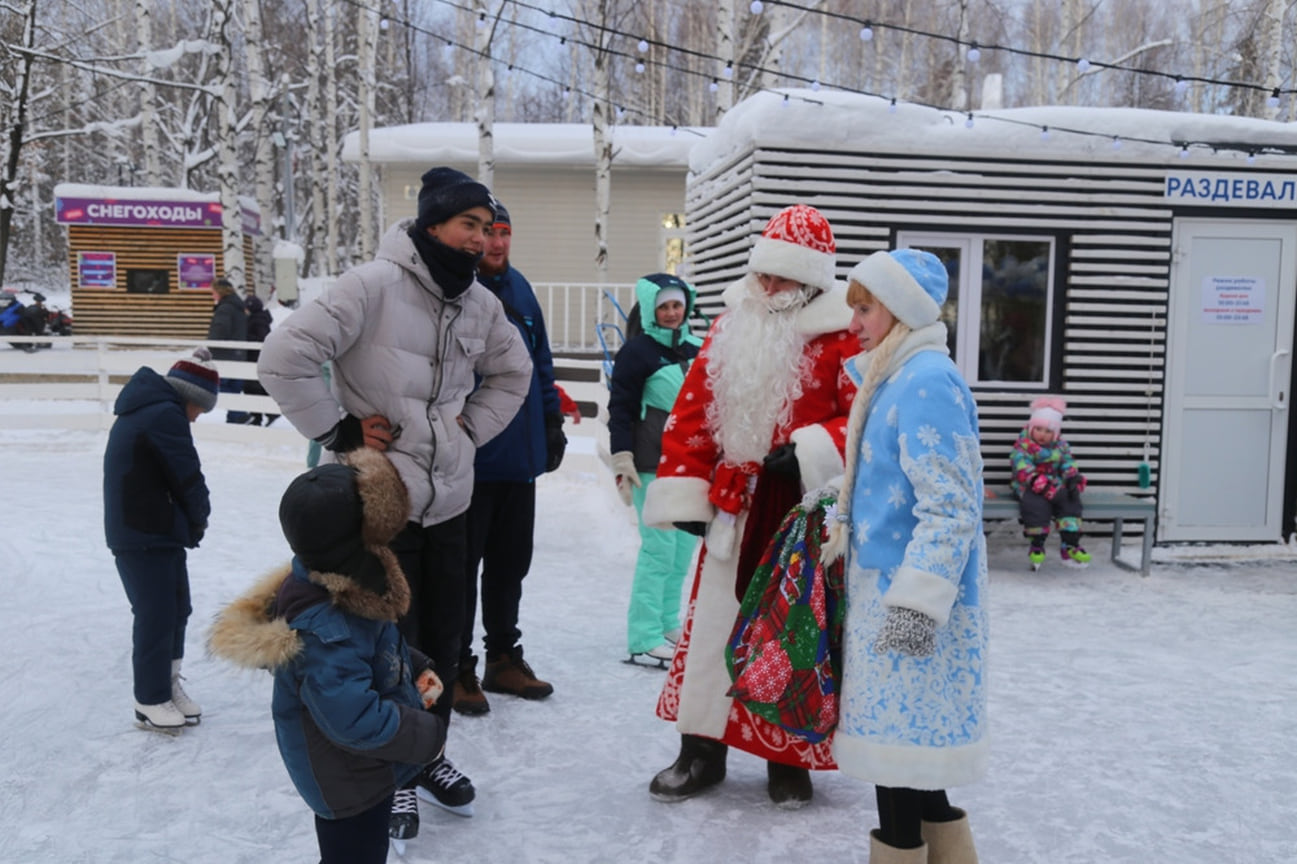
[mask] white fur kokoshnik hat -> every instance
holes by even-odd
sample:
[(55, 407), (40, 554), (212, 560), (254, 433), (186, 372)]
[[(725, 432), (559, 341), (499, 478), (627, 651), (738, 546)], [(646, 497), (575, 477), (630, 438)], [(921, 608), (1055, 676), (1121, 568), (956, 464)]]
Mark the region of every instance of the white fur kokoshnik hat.
[(944, 264), (932, 253), (922, 250), (906, 248), (896, 250), (875, 252), (852, 268), (848, 277), (850, 281), (858, 283), (879, 300), (896, 319), (914, 329), (936, 323), (940, 317), (940, 308), (948, 293), (949, 277)]
[(825, 291), (830, 290), (835, 280), (836, 245), (832, 230), (826, 218), (816, 209), (807, 205), (798, 204), (787, 207), (771, 218), (752, 248), (747, 269), (751, 273), (763, 273), (794, 280)]

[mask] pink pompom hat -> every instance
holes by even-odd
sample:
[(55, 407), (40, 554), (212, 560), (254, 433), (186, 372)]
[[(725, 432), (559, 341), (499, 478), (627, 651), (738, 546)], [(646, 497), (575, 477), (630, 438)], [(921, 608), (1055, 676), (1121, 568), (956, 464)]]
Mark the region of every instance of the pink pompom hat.
[(1063, 398), (1056, 396), (1043, 396), (1032, 401), (1030, 419), (1028, 423), (1028, 428), (1042, 427), (1049, 429), (1056, 434), (1060, 433), (1062, 420), (1067, 408), (1067, 404)]

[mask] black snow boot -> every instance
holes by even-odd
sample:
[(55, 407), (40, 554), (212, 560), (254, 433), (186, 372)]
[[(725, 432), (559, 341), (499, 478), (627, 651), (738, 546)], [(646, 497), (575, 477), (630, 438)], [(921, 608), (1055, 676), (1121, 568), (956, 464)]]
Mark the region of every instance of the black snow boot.
[(782, 809), (798, 809), (810, 803), (813, 795), (813, 790), (809, 770), (805, 768), (768, 761), (767, 766), (768, 781), (767, 788), (770, 800)]
[(681, 750), (674, 763), (657, 774), (650, 784), (650, 794), (654, 799), (665, 802), (674, 802), (688, 798), (723, 781), (726, 775), (727, 745), (709, 738), (685, 734), (681, 738)]

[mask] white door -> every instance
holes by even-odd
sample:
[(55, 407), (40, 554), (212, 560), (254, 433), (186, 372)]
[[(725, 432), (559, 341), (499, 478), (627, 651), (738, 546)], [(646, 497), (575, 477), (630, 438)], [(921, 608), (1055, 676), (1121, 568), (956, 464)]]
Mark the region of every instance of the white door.
[(1178, 219), (1174, 229), (1160, 481), (1159, 541), (1280, 541), (1297, 273), (1297, 224), (1235, 220)]

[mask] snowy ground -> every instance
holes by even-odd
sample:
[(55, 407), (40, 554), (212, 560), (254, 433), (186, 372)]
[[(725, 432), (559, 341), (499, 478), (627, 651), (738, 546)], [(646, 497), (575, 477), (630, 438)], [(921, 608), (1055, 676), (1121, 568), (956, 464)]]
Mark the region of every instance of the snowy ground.
[[(951, 794), (970, 813), (981, 857), (988, 864), (1032, 864), (1293, 862), (1297, 856), (1290, 795), (1297, 786), (1297, 581), (1291, 563), (1270, 560), (1217, 565), (1158, 563), (1146, 579), (1097, 561), (1088, 571), (1024, 572), (1022, 544), (1007, 530), (992, 536), (993, 765), (987, 781)], [(203, 546), (189, 558), (195, 610), (188, 638), (187, 689), (205, 706), (203, 724), (175, 738), (134, 729), (131, 711), (129, 609), (102, 538), (100, 479), (102, 432), (6, 432), (0, 547), (0, 628), (7, 634), (0, 669), (6, 699), (0, 709), (0, 862), (305, 862), (317, 860), (311, 816), (294, 792), (277, 756), (269, 715), (270, 677), (235, 670), (205, 655), (203, 639), (213, 613), (287, 553), (275, 517), (280, 491), (303, 467), (301, 449), (204, 441), (200, 449), (214, 497), (214, 519)], [(529, 661), (557, 690), (542, 704), (495, 696), (484, 718), (455, 718), (448, 752), (477, 784), (476, 816), (467, 820), (423, 804), (423, 833), (407, 847), (407, 860), (453, 864), (541, 862), (863, 862), (875, 816), (871, 787), (835, 774), (817, 775), (813, 807), (793, 814), (774, 809), (765, 797), (763, 765), (745, 754), (732, 754), (727, 782), (709, 795), (671, 806), (649, 800), (647, 782), (675, 754), (676, 734), (652, 713), (662, 673), (623, 664), (625, 606), (636, 543), (634, 528), (606, 478), (582, 472), (591, 462), (577, 461), (540, 481), (537, 549), (523, 604), (522, 625)]]

